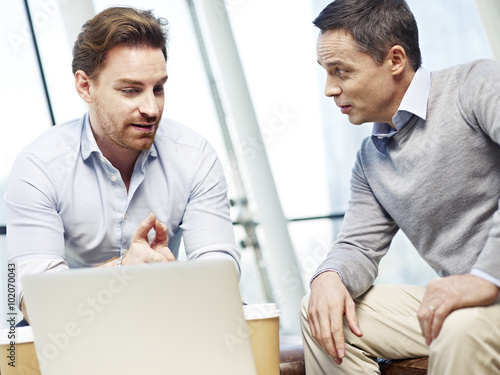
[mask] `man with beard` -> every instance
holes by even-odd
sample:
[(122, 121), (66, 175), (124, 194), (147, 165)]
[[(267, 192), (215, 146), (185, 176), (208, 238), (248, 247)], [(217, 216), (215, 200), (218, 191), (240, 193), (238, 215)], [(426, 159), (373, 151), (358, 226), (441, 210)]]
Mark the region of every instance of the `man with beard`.
[[(239, 253), (235, 244), (227, 197), (227, 188), (222, 167), (213, 148), (200, 136), (176, 122), (162, 118), (164, 106), (164, 86), (167, 82), (166, 19), (156, 19), (150, 11), (141, 11), (125, 7), (114, 7), (102, 11), (84, 25), (73, 48), (73, 69), (76, 90), (90, 109), (82, 118), (55, 126), (46, 132), (20, 153), (15, 162), (5, 197), (8, 209), (8, 238), (9, 262), (17, 264), (18, 278), (27, 273), (53, 272), (82, 267), (113, 267), (125, 265), (175, 261), (182, 235), (188, 260), (202, 258), (229, 258), (239, 270)], [(16, 294), (23, 314), (27, 317), (21, 286), (18, 282)]]

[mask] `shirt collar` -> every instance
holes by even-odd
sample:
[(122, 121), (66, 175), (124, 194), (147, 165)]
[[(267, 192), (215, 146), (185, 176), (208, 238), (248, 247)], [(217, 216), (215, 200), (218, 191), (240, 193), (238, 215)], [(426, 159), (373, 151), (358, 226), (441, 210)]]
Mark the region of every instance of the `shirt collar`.
[(430, 72), (421, 66), (416, 72), (405, 94), (397, 111), (392, 119), (396, 129), (386, 123), (376, 122), (373, 124), (372, 135), (372, 141), (379, 151), (385, 154), (388, 139), (405, 127), (412, 117), (415, 115), (424, 120), (426, 120), (427, 106), (430, 89)]
[(410, 85), (405, 94), (398, 110), (394, 117), (397, 116), (399, 111), (405, 111), (417, 116), (424, 120), (426, 119), (427, 107), (431, 81), (430, 80), (430, 72), (421, 67), (420, 67), (415, 74)]
[[(83, 127), (81, 143), (81, 148), (82, 156), (84, 160), (88, 159), (92, 153), (96, 153), (100, 156), (102, 156), (102, 153), (98, 146), (90, 124), (89, 116), (87, 112), (82, 119), (83, 123)], [(155, 143), (153, 141), (153, 145), (149, 149), (142, 152), (139, 159), (141, 159), (142, 154), (147, 154), (147, 156), (157, 157), (158, 155)], [(145, 157), (142, 160), (146, 161), (147, 157)]]
[(83, 123), (83, 127), (81, 144), (82, 156), (84, 160), (88, 159), (93, 152), (101, 154), (101, 152), (97, 145), (95, 138), (90, 125), (88, 112), (82, 119)]

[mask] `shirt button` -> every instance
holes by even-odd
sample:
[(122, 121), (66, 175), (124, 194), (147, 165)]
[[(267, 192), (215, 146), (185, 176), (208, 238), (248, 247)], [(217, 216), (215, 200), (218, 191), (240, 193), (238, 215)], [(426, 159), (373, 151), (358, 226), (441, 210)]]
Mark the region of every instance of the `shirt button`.
[(124, 215), (124, 219), (127, 219), (128, 216), (126, 212)]
[(380, 137), (376, 137), (381, 140), (385, 137), (383, 137), (379, 136)]
[(101, 157), (101, 161), (104, 163), (106, 161), (104, 157)]
[(111, 179), (111, 181), (115, 182), (117, 179), (115, 176), (112, 176)]

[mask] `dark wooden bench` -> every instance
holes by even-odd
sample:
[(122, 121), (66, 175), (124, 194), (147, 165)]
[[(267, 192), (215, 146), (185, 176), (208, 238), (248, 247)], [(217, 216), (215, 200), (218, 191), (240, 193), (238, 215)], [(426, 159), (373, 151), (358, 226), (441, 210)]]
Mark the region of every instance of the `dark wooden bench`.
[(280, 336), (280, 375), (305, 375), (305, 368), (304, 353), (303, 346), (302, 337), (298, 336)]
[[(305, 367), (303, 345), (301, 336), (280, 336), (280, 375), (305, 375)], [(380, 365), (382, 375), (423, 375), (427, 374), (428, 358), (415, 358), (417, 359), (412, 359), (389, 361), (380, 361), (379, 365)]]

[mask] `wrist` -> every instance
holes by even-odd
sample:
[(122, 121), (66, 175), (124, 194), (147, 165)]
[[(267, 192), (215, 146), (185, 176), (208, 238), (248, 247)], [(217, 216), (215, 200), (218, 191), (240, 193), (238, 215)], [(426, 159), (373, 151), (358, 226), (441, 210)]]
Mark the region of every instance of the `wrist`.
[(336, 275), (339, 277), (340, 281), (342, 281), (342, 277), (338, 271), (334, 269), (327, 269), (318, 272), (311, 278), (310, 285), (311, 286), (314, 281), (320, 276), (325, 277), (325, 275)]
[(124, 259), (128, 252), (128, 250), (123, 250), (119, 258), (118, 258), (116, 266), (119, 267), (121, 267), (123, 263), (123, 259)]

